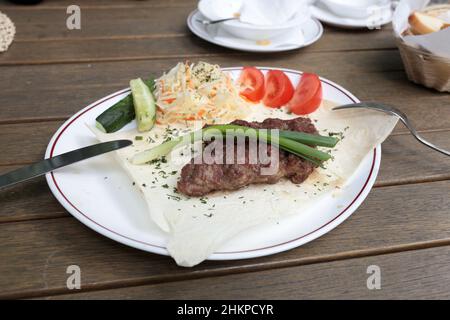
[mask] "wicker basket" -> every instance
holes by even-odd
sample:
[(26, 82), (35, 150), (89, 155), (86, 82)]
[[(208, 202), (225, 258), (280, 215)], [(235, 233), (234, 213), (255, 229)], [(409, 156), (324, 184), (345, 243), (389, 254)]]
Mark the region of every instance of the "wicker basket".
[[(437, 90), (443, 92), (450, 92), (450, 59), (434, 55), (427, 51), (419, 49), (407, 44), (402, 39), (398, 38), (396, 40), (408, 78), (414, 82)], [(450, 5), (429, 6), (424, 12), (437, 15), (444, 10), (450, 10)]]

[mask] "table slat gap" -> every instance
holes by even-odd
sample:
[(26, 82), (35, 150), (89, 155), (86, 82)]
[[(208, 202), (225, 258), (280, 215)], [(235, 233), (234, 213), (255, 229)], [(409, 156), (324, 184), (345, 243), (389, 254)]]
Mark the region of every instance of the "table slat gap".
[(51, 220), (56, 219), (69, 218), (73, 219), (73, 217), (72, 216), (68, 216), (68, 212), (66, 211), (60, 210), (62, 211), (38, 215), (36, 215), (31, 218), (29, 218), (24, 215), (20, 217), (15, 217), (10, 219), (6, 218), (0, 217), (0, 225), (5, 224), (15, 224), (19, 223), (36, 221), (43, 220)]
[(415, 178), (403, 179), (389, 181), (379, 182), (375, 182), (374, 187), (375, 188), (380, 188), (396, 186), (411, 185), (419, 184), (436, 182), (440, 182), (450, 180), (450, 174), (441, 174), (443, 175), (439, 175), (427, 177), (419, 177)]
[(190, 35), (187, 33), (170, 33), (166, 34), (162, 34), (140, 35), (131, 35), (109, 36), (102, 36), (80, 37), (73, 37), (69, 38), (61, 37), (37, 38), (16, 39), (15, 42), (25, 43), (42, 42), (58, 42), (79, 41), (102, 40), (127, 40), (154, 39), (175, 38), (186, 37)]

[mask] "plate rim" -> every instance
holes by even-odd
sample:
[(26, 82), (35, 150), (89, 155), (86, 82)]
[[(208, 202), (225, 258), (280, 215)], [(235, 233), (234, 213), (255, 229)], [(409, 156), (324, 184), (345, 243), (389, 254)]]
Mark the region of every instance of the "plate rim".
[[(377, 177), (381, 161), (381, 147), (379, 144), (373, 151), (371, 168), (363, 186), (354, 199), (339, 214), (316, 229), (308, 233), (287, 241), (273, 245), (260, 248), (239, 251), (215, 252), (206, 260), (230, 260), (245, 259), (265, 256), (289, 250), (298, 247), (318, 238), (334, 229), (354, 213), (371, 191)], [(61, 190), (56, 180), (54, 173), (52, 172), (46, 174), (47, 183), (51, 191), (60, 204), (73, 216), (79, 221), (94, 231), (106, 237), (125, 245), (138, 249), (149, 252), (168, 256), (169, 254), (165, 247), (149, 243), (129, 237), (102, 225), (85, 214), (72, 203)], [(50, 140), (45, 153), (45, 158), (51, 157), (58, 141), (66, 129), (80, 117), (97, 106), (115, 97), (130, 91), (129, 87), (115, 92), (92, 103), (77, 112), (62, 124), (54, 134)], [(347, 90), (334, 82), (322, 77), (319, 77), (321, 81), (333, 87), (341, 92), (354, 102), (359, 102), (360, 100)], [(278, 70), (299, 75), (304, 73), (301, 71), (285, 68), (263, 67), (256, 67), (262, 70)], [(229, 67), (221, 69), (225, 71), (241, 70), (243, 67)]]
[(272, 48), (274, 49), (265, 49), (262, 46), (261, 49), (244, 49), (237, 46), (229, 45), (213, 39), (214, 38), (207, 37), (199, 33), (197, 29), (193, 23), (193, 18), (195, 14), (200, 13), (198, 9), (194, 9), (188, 16), (187, 19), (187, 23), (188, 27), (193, 34), (202, 39), (213, 44), (223, 47), (235, 50), (247, 52), (253, 52), (268, 53), (279, 52), (290, 51), (303, 48), (308, 46), (318, 41), (322, 36), (324, 31), (323, 26), (319, 20), (311, 15), (310, 19), (315, 22), (319, 29), (318, 35), (311, 40), (300, 45), (295, 45), (279, 48), (281, 49)]
[[(341, 18), (338, 16), (336, 16), (336, 20), (332, 20), (325, 18), (322, 16), (318, 16), (317, 13), (319, 13), (323, 11), (327, 11), (327, 10), (317, 6), (318, 5), (312, 5), (311, 8), (311, 15), (318, 20), (328, 25), (345, 29), (362, 29), (366, 28), (371, 31), (378, 30), (375, 28), (376, 29), (368, 29), (367, 24), (359, 24), (357, 23), (355, 24), (343, 22), (342, 23), (343, 19), (358, 20), (354, 18)], [(384, 26), (392, 22), (392, 13), (390, 17), (390, 18), (383, 21), (380, 25), (380, 26)]]

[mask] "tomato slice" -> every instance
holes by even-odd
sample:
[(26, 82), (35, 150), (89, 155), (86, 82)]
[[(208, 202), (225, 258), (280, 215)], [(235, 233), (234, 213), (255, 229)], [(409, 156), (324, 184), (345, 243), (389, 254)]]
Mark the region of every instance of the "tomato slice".
[(270, 70), (266, 75), (265, 94), (263, 102), (266, 106), (278, 108), (288, 103), (291, 99), (294, 93), (294, 88), (290, 80), (285, 73), (279, 70)]
[(259, 102), (264, 96), (264, 76), (261, 71), (254, 67), (244, 67), (241, 73), (239, 80), (239, 84), (242, 89), (240, 94), (247, 99), (253, 102)]
[(296, 88), (292, 99), (288, 104), (289, 109), (294, 113), (298, 115), (304, 115), (309, 114), (315, 111), (320, 106), (322, 99), (322, 89), (321, 82), (318, 76), (314, 74), (308, 73), (304, 73), (301, 78), (299, 83)]

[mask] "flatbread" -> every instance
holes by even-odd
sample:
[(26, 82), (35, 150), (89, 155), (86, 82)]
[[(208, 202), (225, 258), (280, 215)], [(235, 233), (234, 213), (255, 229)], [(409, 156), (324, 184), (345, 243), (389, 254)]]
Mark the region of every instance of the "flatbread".
[[(159, 227), (168, 233), (167, 249), (178, 265), (188, 267), (196, 265), (204, 260), (228, 240), (251, 227), (279, 219), (294, 214), (299, 214), (326, 194), (339, 191), (358, 168), (365, 156), (386, 139), (397, 123), (397, 117), (370, 110), (358, 109), (339, 111), (332, 111), (333, 103), (325, 101), (318, 110), (310, 116), (321, 133), (340, 132), (343, 138), (331, 152), (334, 160), (326, 162), (326, 169), (318, 168), (300, 187), (287, 180), (282, 181), (274, 185), (252, 185), (234, 192), (217, 192), (202, 198), (190, 198), (174, 192), (183, 165), (189, 161), (190, 157), (180, 161), (179, 157), (169, 156), (166, 163), (142, 165), (132, 165), (129, 160), (136, 153), (160, 144), (165, 136), (166, 126), (157, 126), (148, 133), (142, 134), (133, 130), (106, 135), (93, 127), (94, 132), (100, 141), (106, 141), (118, 139), (130, 139), (135, 141), (134, 146), (116, 151), (118, 161), (140, 188), (148, 205), (150, 216)], [(296, 118), (281, 110), (254, 106), (254, 113), (245, 120), (261, 121), (266, 118), (273, 117), (285, 119)], [(189, 128), (180, 125), (169, 129), (188, 130)], [(137, 135), (142, 136), (142, 140), (135, 140)], [(316, 185), (319, 181), (322, 186), (319, 190)]]

